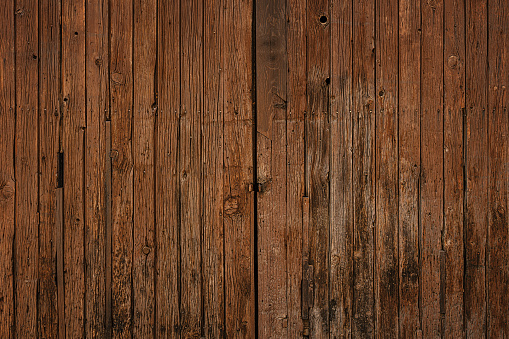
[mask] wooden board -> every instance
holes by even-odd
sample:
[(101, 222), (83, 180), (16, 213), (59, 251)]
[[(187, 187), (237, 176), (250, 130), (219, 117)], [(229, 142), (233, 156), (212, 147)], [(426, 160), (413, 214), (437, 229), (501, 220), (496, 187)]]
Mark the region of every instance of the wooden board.
[(112, 241), (111, 245), (112, 259), (112, 334), (114, 338), (123, 338), (131, 336), (133, 327), (132, 312), (133, 302), (132, 298), (133, 241), (133, 153), (132, 145), (133, 119), (133, 34), (132, 30), (133, 16), (133, 1), (122, 1), (112, 0), (109, 7), (116, 9), (110, 12), (110, 66), (109, 70), (110, 88), (111, 140), (111, 195)]
[(486, 1), (468, 1), (466, 3), (466, 57), (465, 62), (466, 80), (466, 113), (464, 149), (465, 155), (465, 178), (466, 184), (464, 214), (465, 221), (464, 228), (465, 237), (464, 242), (465, 249), (464, 278), (465, 328), (466, 336), (472, 338), (484, 336), (486, 325), (486, 246), (488, 222), (488, 189), (488, 148), (487, 139), (488, 135), (487, 124), (487, 17)]
[(421, 49), (420, 37), (421, 31), (421, 15), (419, 3), (409, 0), (401, 0), (399, 4), (399, 117), (398, 122), (399, 194), (399, 280), (400, 288), (399, 325), (399, 333), (401, 337), (413, 337), (420, 333), (420, 315), (419, 304), (421, 296), (420, 289), (421, 274), (420, 270), (419, 205), (420, 159), (420, 122), (421, 110), (420, 105), (421, 57), (420, 53)]
[(286, 247), (287, 232), (286, 181), (287, 177), (286, 130), (287, 100), (287, 63), (285, 27), (285, 4), (281, 2), (264, 1), (256, 3), (256, 12), (258, 23), (256, 30), (256, 68), (257, 72), (256, 85), (257, 116), (256, 120), (257, 160), (257, 181), (260, 187), (257, 195), (258, 243), (258, 277), (259, 337), (288, 337), (287, 327), (283, 327), (283, 322), (287, 322), (287, 276)]
[(463, 296), (464, 242), (464, 215), (463, 211), (464, 193), (464, 174), (463, 170), (464, 142), (465, 84), (465, 9), (463, 1), (444, 1), (444, 55), (444, 114), (443, 118), (444, 130), (444, 203), (444, 222), (442, 238), (442, 243), (445, 254), (445, 272), (441, 272), (441, 282), (445, 281), (445, 294), (441, 296), (442, 336), (447, 337), (463, 337), (464, 301)]
[(15, 5), (15, 36), (16, 76), (15, 80), (16, 100), (15, 138), (14, 148), (15, 160), (14, 164), (15, 172), (15, 207), (14, 259), (15, 323), (14, 336), (23, 337), (35, 337), (37, 332), (38, 238), (39, 211), (38, 200), (38, 172), (39, 168), (38, 155), (38, 86), (38, 62), (39, 58), (38, 47), (38, 5), (32, 1), (18, 0)]
[(180, 322), (180, 251), (179, 242), (180, 220), (179, 211), (180, 192), (179, 155), (180, 75), (180, 50), (174, 46), (180, 41), (180, 5), (170, 6), (164, 6), (165, 1), (159, 0), (158, 5), (157, 84), (157, 107), (155, 153), (155, 190), (156, 195), (155, 204), (156, 277), (155, 288), (156, 297), (155, 312), (155, 334), (160, 337), (178, 337), (180, 332), (179, 326)]
[(253, 111), (254, 89), (252, 68), (254, 60), (252, 49), (253, 1), (227, 0), (224, 5), (224, 36), (228, 38), (223, 41), (224, 89), (223, 99), (224, 105), (224, 143), (223, 148), (224, 156), (223, 189), (224, 199), (223, 203), (225, 238), (225, 311), (226, 331), (225, 338), (253, 338), (257, 329), (255, 321), (255, 303), (257, 302), (255, 292), (255, 236), (254, 192), (248, 189), (255, 179), (253, 170), (255, 153), (253, 151), (254, 115)]
[(15, 265), (14, 239), (15, 233), (16, 200), (15, 191), (16, 187), (15, 174), (15, 139), (16, 117), (16, 93), (15, 82), (16, 77), (15, 48), (16, 44), (15, 35), (15, 15), (13, 9), (15, 5), (15, 0), (5, 1), (0, 10), (1, 19), (0, 24), (0, 58), (2, 62), (0, 68), (0, 198), (0, 247), (0, 254), (3, 259), (0, 264), (0, 297), (4, 299), (0, 307), (0, 337), (13, 337), (15, 328), (15, 273), (14, 269)]
[(352, 100), (353, 122), (353, 134), (352, 138), (353, 152), (353, 204), (354, 208), (353, 223), (353, 262), (354, 276), (352, 336), (369, 336), (374, 335), (375, 310), (374, 305), (374, 259), (375, 195), (375, 50), (374, 42), (375, 36), (374, 26), (375, 22), (375, 0), (363, 0), (353, 3), (353, 24), (356, 28), (353, 33)]
[(107, 251), (106, 244), (108, 232), (107, 227), (107, 184), (109, 155), (107, 149), (109, 141), (106, 129), (106, 120), (109, 116), (109, 87), (108, 74), (109, 58), (108, 31), (109, 23), (108, 8), (103, 2), (88, 2), (86, 13), (86, 91), (87, 95), (86, 106), (87, 131), (85, 141), (85, 163), (87, 167), (85, 172), (85, 225), (86, 294), (85, 299), (86, 320), (85, 330), (86, 336), (94, 338), (103, 338), (111, 333), (107, 319), (109, 318), (107, 307), (107, 290), (112, 287), (106, 285), (107, 259)]
[(225, 301), (224, 258), (224, 245), (223, 202), (224, 198), (223, 189), (223, 172), (224, 164), (223, 113), (224, 109), (223, 94), (224, 79), (223, 72), (223, 63), (224, 19), (222, 9), (224, 4), (223, 0), (208, 0), (203, 4), (208, 10), (204, 12), (204, 40), (203, 111), (202, 127), (203, 139), (202, 146), (203, 180), (203, 233), (202, 251), (203, 297), (203, 334), (208, 338), (220, 338), (225, 336)]
[(61, 1), (57, 0), (44, 0), (39, 3), (39, 41), (39, 132), (40, 139), (39, 147), (39, 269), (38, 331), (41, 338), (56, 338), (58, 334), (58, 323), (57, 300), (61, 297), (57, 292), (57, 284), (56, 209), (56, 195), (59, 145), (60, 113), (60, 28)]
[(422, 27), (421, 44), (421, 113), (420, 134), (421, 138), (420, 197), (420, 235), (421, 245), (420, 249), (421, 269), (421, 324), (423, 337), (435, 337), (440, 335), (440, 283), (440, 257), (443, 246), (441, 235), (443, 231), (443, 9), (443, 1), (434, 1), (426, 3), (421, 2), (421, 23)]
[(157, 23), (156, 0), (134, 0), (133, 53), (133, 76), (134, 98), (132, 146), (133, 150), (134, 181), (133, 188), (133, 282), (133, 336), (142, 338), (153, 337), (155, 301), (154, 281), (155, 245), (154, 241), (155, 231), (155, 194), (154, 165), (155, 141), (154, 136), (157, 107), (156, 81), (157, 77), (156, 59), (157, 55)]
[(398, 67), (398, 22), (399, 12), (397, 2), (389, 0), (378, 0), (376, 7), (375, 29), (376, 59), (376, 87), (375, 91), (376, 99), (375, 137), (376, 151), (375, 160), (376, 189), (375, 262), (376, 336), (383, 338), (397, 338), (399, 334), (399, 286), (398, 271), (399, 267), (398, 244), (398, 203), (399, 199), (398, 190), (398, 97), (399, 89), (398, 82), (399, 78)]
[(352, 146), (353, 120), (352, 109), (352, 62), (353, 58), (352, 45), (352, 2), (333, 0), (332, 4), (331, 17), (331, 57), (330, 114), (331, 123), (330, 170), (330, 287), (330, 331), (331, 337), (346, 338), (350, 336), (352, 319), (353, 291), (353, 254), (352, 247), (353, 235)]
[(509, 296), (507, 292), (509, 288), (509, 268), (507, 264), (509, 260), (509, 219), (508, 215), (509, 185), (509, 123), (507, 86), (509, 86), (509, 64), (507, 59), (509, 51), (509, 24), (506, 19), (509, 14), (509, 3), (505, 1), (490, 1), (487, 15), (489, 19), (488, 26), (488, 86), (487, 96), (488, 106), (487, 110), (488, 152), (489, 159), (488, 168), (488, 209), (487, 262), (487, 313), (486, 336), (492, 338), (501, 337), (499, 338), (509, 337)]

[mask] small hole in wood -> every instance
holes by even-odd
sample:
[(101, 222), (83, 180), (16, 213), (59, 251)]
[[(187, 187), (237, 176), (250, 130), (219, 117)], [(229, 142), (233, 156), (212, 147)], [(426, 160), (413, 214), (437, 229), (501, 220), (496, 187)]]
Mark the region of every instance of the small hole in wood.
[(330, 79), (328, 76), (325, 80), (325, 82), (328, 86), (330, 83)]
[(74, 31), (74, 35), (77, 36), (78, 34), (77, 30), (75, 33)]
[(328, 19), (326, 15), (321, 15), (319, 19), (320, 23), (325, 24), (327, 23)]

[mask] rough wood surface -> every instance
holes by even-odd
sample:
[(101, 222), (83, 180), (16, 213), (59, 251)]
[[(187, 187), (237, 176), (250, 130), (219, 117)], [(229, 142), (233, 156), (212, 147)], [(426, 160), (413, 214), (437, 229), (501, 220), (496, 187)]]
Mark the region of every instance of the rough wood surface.
[(15, 177), (15, 158), (13, 157), (15, 150), (16, 102), (15, 81), (16, 77), (15, 68), (15, 15), (13, 9), (15, 5), (15, 0), (8, 0), (0, 8), (0, 41), (0, 60), (2, 60), (0, 68), (0, 216), (0, 254), (3, 259), (0, 264), (0, 297), (3, 301), (0, 305), (0, 337), (14, 337), (15, 321), (15, 274), (14, 247), (16, 204), (15, 190), (16, 186)]
[(110, 5), (115, 11), (110, 11), (110, 66), (109, 70), (110, 88), (111, 140), (111, 195), (112, 241), (111, 245), (112, 259), (112, 332), (113, 338), (126, 338), (131, 336), (133, 327), (132, 308), (133, 279), (132, 275), (133, 265), (133, 166), (132, 134), (133, 130), (133, 35), (132, 29), (133, 19), (133, 1), (111, 0)]
[(399, 281), (397, 272), (399, 267), (398, 246), (398, 130), (398, 30), (398, 17), (399, 13), (397, 3), (390, 0), (379, 0), (375, 9), (376, 55), (376, 119), (376, 169), (376, 189), (375, 262), (376, 336), (382, 338), (397, 338), (399, 333)]
[(37, 333), (38, 241), (39, 208), (38, 203), (38, 121), (38, 61), (39, 57), (38, 48), (38, 7), (36, 2), (25, 0), (17, 0), (15, 6), (15, 26), (16, 42), (15, 47), (16, 65), (15, 92), (16, 97), (15, 141), (14, 145), (15, 157), (15, 209), (14, 258), (15, 324), (15, 336), (22, 337), (35, 337)]
[(155, 117), (157, 110), (156, 85), (157, 73), (156, 62), (157, 41), (156, 0), (134, 0), (133, 53), (133, 78), (134, 96), (132, 145), (133, 149), (133, 212), (133, 287), (133, 337), (146, 338), (154, 336), (154, 313), (155, 309), (154, 272), (155, 253), (154, 249), (155, 225), (155, 194), (154, 164), (155, 142), (154, 136), (155, 126)]
[(465, 157), (465, 178), (466, 184), (464, 214), (465, 252), (464, 275), (465, 331), (468, 338), (484, 337), (486, 326), (486, 252), (488, 221), (488, 186), (488, 147), (487, 143), (488, 135), (487, 117), (489, 113), (487, 109), (487, 20), (487, 0), (467, 0), (466, 5), (466, 57), (465, 62), (466, 100), (465, 143), (464, 147)]
[(333, 338), (349, 338), (351, 333), (353, 294), (353, 253), (352, 248), (353, 234), (352, 147), (353, 120), (352, 109), (352, 74), (353, 46), (351, 41), (353, 32), (352, 25), (352, 9), (353, 3), (335, 0), (332, 2), (331, 19), (331, 55), (330, 116), (331, 122), (330, 173), (330, 296), (330, 333)]
[(86, 314), (85, 333), (88, 338), (105, 338), (110, 332), (107, 321), (109, 317), (106, 306), (107, 295), (106, 276), (107, 269), (106, 240), (107, 234), (106, 223), (107, 203), (106, 192), (107, 164), (109, 157), (107, 150), (108, 138), (106, 128), (106, 120), (109, 115), (109, 91), (108, 70), (109, 60), (108, 29), (109, 23), (107, 4), (101, 1), (92, 1), (87, 3), (86, 19), (87, 23), (86, 30), (86, 123), (87, 129), (85, 141), (85, 204), (85, 239), (86, 283), (85, 306)]
[(491, 338), (509, 338), (509, 296), (507, 292), (509, 288), (509, 218), (508, 214), (509, 206), (509, 123), (507, 86), (509, 86), (509, 22), (505, 19), (509, 14), (509, 3), (505, 1), (490, 1), (487, 15), (489, 19), (488, 28), (488, 62), (489, 68), (487, 88), (488, 104), (487, 112), (488, 120), (488, 154), (489, 158), (488, 169), (488, 208), (487, 271), (487, 282), (488, 287), (486, 337)]
[(420, 234), (421, 246), (420, 250), (421, 260), (421, 317), (422, 334), (424, 338), (440, 336), (440, 252), (442, 248), (443, 216), (443, 6), (443, 0), (428, 2), (421, 2), (421, 21), (422, 27), (421, 44), (421, 115), (420, 134), (421, 138), (420, 197)]
[(443, 337), (463, 337), (464, 304), (463, 300), (464, 238), (464, 216), (463, 212), (464, 192), (463, 158), (464, 138), (465, 86), (465, 9), (463, 1), (444, 1), (444, 66), (444, 142), (444, 208), (444, 219), (442, 248), (445, 252), (446, 270), (440, 274), (445, 277), (445, 295), (441, 296), (445, 309), (441, 306)]
[(287, 238), (286, 191), (287, 180), (286, 127), (287, 105), (287, 72), (285, 2), (259, 1), (256, 5), (256, 15), (259, 20), (256, 29), (257, 38), (256, 42), (257, 90), (257, 174), (260, 187), (257, 202), (258, 233), (259, 237), (258, 248), (258, 267), (259, 291), (258, 295), (259, 311), (259, 336), (270, 338), (288, 338), (287, 328), (283, 328), (283, 321), (287, 321), (287, 288), (286, 284), (287, 268), (285, 242)]

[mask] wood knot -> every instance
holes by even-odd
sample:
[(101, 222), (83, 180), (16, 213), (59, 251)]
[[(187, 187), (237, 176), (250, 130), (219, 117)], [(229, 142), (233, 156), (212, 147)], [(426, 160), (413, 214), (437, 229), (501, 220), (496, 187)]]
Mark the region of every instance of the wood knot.
[(239, 197), (230, 197), (224, 201), (224, 213), (228, 215), (232, 215), (238, 212), (239, 210)]
[(151, 252), (151, 248), (147, 246), (144, 246), (142, 250), (142, 252), (146, 255), (147, 255)]
[(15, 185), (14, 180), (10, 179), (8, 180), (4, 180), (0, 179), (0, 202), (6, 201), (13, 197), (15, 190)]
[(124, 85), (125, 83), (125, 78), (123, 74), (122, 73), (114, 72), (111, 75), (111, 80), (115, 83), (120, 85)]
[(458, 57), (454, 55), (451, 55), (448, 59), (448, 66), (452, 69), (453, 69), (457, 66), (458, 62)]

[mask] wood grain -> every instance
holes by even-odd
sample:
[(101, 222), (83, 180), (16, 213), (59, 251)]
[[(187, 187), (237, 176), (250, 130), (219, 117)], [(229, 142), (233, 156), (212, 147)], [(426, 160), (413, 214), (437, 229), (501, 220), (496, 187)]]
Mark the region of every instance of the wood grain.
[(202, 249), (203, 299), (204, 335), (208, 338), (220, 338), (225, 336), (225, 310), (224, 249), (224, 231), (223, 214), (224, 188), (223, 182), (224, 160), (223, 117), (224, 105), (223, 96), (224, 80), (223, 63), (224, 19), (222, 9), (224, 0), (208, 0), (203, 4), (208, 10), (204, 11), (204, 39), (203, 114), (202, 126), (203, 134), (202, 150), (203, 178), (203, 236)]
[(38, 5), (32, 1), (18, 0), (15, 5), (15, 36), (16, 76), (15, 80), (16, 100), (15, 141), (14, 145), (15, 151), (15, 207), (14, 266), (15, 316), (16, 322), (14, 335), (20, 337), (35, 337), (37, 332), (37, 295), (38, 267), (38, 231), (39, 217), (38, 194), (38, 121), (38, 62), (39, 58), (38, 51)]
[(133, 152), (132, 146), (133, 118), (133, 18), (133, 1), (122, 1), (112, 0), (109, 7), (116, 9), (110, 12), (110, 66), (109, 70), (110, 88), (111, 132), (111, 195), (112, 241), (111, 245), (112, 259), (112, 332), (113, 338), (125, 338), (131, 336), (133, 327), (132, 311), (133, 305), (132, 286), (133, 254)]
[(253, 110), (254, 92), (252, 66), (255, 60), (252, 51), (253, 0), (226, 0), (224, 7), (224, 36), (229, 38), (224, 39), (224, 92), (223, 96), (224, 108), (224, 143), (223, 202), (225, 238), (225, 304), (226, 338), (254, 338), (256, 334), (255, 319), (255, 268), (254, 263), (255, 249), (254, 227), (255, 223), (254, 206), (254, 192), (249, 192), (249, 186), (254, 181), (253, 166), (254, 159), (253, 146), (254, 121)]
[(180, 199), (179, 166), (179, 126), (180, 104), (180, 55), (179, 48), (175, 48), (180, 40), (180, 8), (178, 3), (173, 6), (164, 6), (165, 1), (159, 0), (158, 7), (157, 84), (158, 102), (156, 127), (155, 180), (156, 197), (155, 202), (156, 279), (155, 332), (157, 337), (178, 337), (180, 332), (180, 259), (179, 234), (180, 228), (179, 203)]
[(107, 227), (106, 216), (107, 164), (109, 157), (107, 150), (108, 139), (106, 129), (106, 120), (109, 116), (109, 89), (108, 72), (109, 58), (108, 31), (109, 21), (107, 4), (100, 1), (87, 1), (86, 20), (86, 91), (87, 95), (86, 106), (87, 129), (85, 143), (85, 161), (86, 167), (85, 176), (85, 232), (86, 288), (85, 301), (86, 319), (85, 332), (87, 337), (94, 338), (103, 338), (110, 334), (107, 321), (109, 317), (106, 306), (107, 294), (106, 278), (107, 264), (106, 247)]
[(422, 333), (423, 337), (435, 337), (440, 336), (440, 254), (443, 245), (441, 235), (443, 231), (443, 51), (443, 1), (434, 1), (426, 3), (421, 2), (421, 20), (422, 24), (421, 49), (421, 122), (420, 126), (421, 144), (420, 210), (421, 268), (421, 297)]
[(399, 4), (399, 98), (398, 140), (399, 200), (399, 281), (400, 285), (399, 328), (400, 337), (414, 337), (420, 330), (420, 313), (419, 309), (420, 295), (420, 243), (419, 232), (420, 228), (419, 217), (420, 155), (420, 112), (421, 94), (420, 90), (421, 74), (421, 42), (420, 38), (421, 30), (421, 20), (420, 3), (412, 1), (401, 0)]
[(283, 321), (287, 321), (287, 280), (286, 244), (287, 234), (286, 196), (287, 186), (286, 122), (287, 110), (287, 66), (285, 18), (285, 6), (284, 2), (263, 1), (256, 4), (256, 14), (260, 21), (257, 30), (256, 50), (257, 82), (257, 173), (260, 190), (257, 197), (258, 225), (259, 240), (258, 244), (259, 314), (259, 336), (270, 338), (288, 338), (287, 328), (283, 328)]
[(155, 194), (154, 165), (155, 141), (154, 137), (155, 125), (155, 117), (157, 110), (156, 85), (157, 73), (156, 62), (157, 41), (156, 0), (135, 0), (133, 4), (134, 8), (133, 49), (133, 85), (134, 89), (133, 130), (132, 140), (134, 169), (133, 174), (133, 206), (134, 210), (133, 225), (133, 332), (133, 336), (142, 338), (153, 337), (155, 301), (154, 280), (155, 253), (154, 249), (155, 223)]
[(508, 215), (509, 185), (509, 121), (507, 88), (509, 84), (509, 65), (507, 59), (509, 55), (509, 24), (506, 19), (509, 14), (509, 4), (505, 1), (489, 1), (488, 16), (489, 20), (488, 27), (488, 89), (487, 93), (488, 107), (487, 111), (488, 151), (489, 160), (488, 167), (488, 216), (487, 263), (487, 282), (488, 287), (486, 337), (500, 338), (509, 337), (509, 296), (507, 292), (509, 288), (509, 268), (507, 264), (509, 260), (509, 219)]
[(0, 216), (0, 254), (3, 259), (0, 264), (0, 297), (3, 301), (0, 305), (0, 337), (14, 337), (15, 314), (16, 310), (15, 305), (15, 251), (14, 246), (15, 236), (16, 198), (15, 191), (16, 187), (15, 174), (15, 152), (16, 104), (16, 61), (15, 48), (17, 44), (15, 38), (15, 15), (13, 10), (15, 6), (15, 0), (8, 0), (0, 8), (0, 14), (2, 18), (0, 22), (0, 61), (0, 108)]
[(352, 43), (352, 2), (333, 0), (332, 4), (331, 19), (331, 68), (330, 103), (331, 130), (330, 165), (330, 297), (330, 333), (333, 338), (349, 338), (351, 333), (353, 294), (353, 253), (352, 249), (353, 231), (352, 151), (353, 118), (352, 111), (352, 62), (353, 58)]
[(445, 293), (442, 297), (445, 308), (441, 307), (443, 334), (444, 337), (463, 337), (464, 303), (463, 294), (464, 242), (464, 215), (463, 211), (464, 193), (463, 157), (464, 153), (464, 131), (465, 93), (465, 9), (464, 1), (445, 1), (444, 6), (444, 112), (444, 213), (443, 247), (446, 259), (446, 271), (440, 273), (445, 276)]
[(60, 116), (60, 33), (59, 27), (60, 21), (61, 2), (57, 0), (44, 0), (39, 3), (39, 67), (39, 132), (40, 139), (39, 148), (39, 268), (38, 331), (41, 338), (55, 338), (58, 334), (58, 323), (57, 300), (60, 297), (57, 292), (57, 282), (56, 213), (56, 196), (59, 142)]
[(354, 114), (352, 145), (353, 143), (353, 191), (354, 219), (353, 238), (354, 274), (354, 296), (352, 330), (352, 336), (374, 336), (375, 311), (374, 306), (374, 252), (375, 200), (375, 50), (374, 42), (375, 34), (374, 24), (375, 1), (371, 0), (362, 0), (353, 4), (353, 27), (357, 27), (353, 33), (352, 99), (352, 105)]
[(464, 292), (465, 314), (465, 331), (468, 338), (481, 337), (485, 335), (486, 321), (486, 253), (488, 218), (488, 162), (487, 81), (487, 68), (488, 64), (487, 55), (487, 1), (470, 1), (466, 1), (466, 63), (465, 67), (466, 75), (466, 91), (465, 154), (465, 176), (466, 184), (464, 213), (465, 217), (464, 231), (465, 235)]
[(398, 18), (399, 13), (397, 3), (393, 1), (379, 0), (376, 5), (375, 31), (376, 57), (376, 133), (376, 166), (376, 187), (375, 264), (376, 336), (384, 338), (397, 338), (399, 334), (399, 281), (397, 272), (399, 267), (398, 246), (398, 178), (398, 78), (398, 39), (399, 35)]

